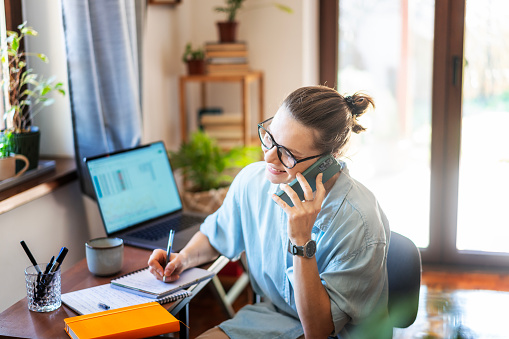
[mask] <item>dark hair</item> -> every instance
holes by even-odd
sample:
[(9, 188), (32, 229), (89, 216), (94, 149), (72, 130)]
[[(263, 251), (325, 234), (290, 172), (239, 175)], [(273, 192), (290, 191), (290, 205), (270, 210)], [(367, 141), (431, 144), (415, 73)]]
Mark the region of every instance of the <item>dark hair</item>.
[(357, 118), (363, 115), (368, 109), (370, 105), (374, 108), (374, 102), (372, 98), (365, 94), (357, 92), (351, 96), (344, 97), (335, 90), (325, 86), (310, 86), (300, 88), (291, 93), (283, 102), (282, 107), (286, 108), (294, 119), (306, 126), (318, 130), (320, 137), (314, 139), (314, 146), (319, 150), (336, 154), (336, 156), (342, 156), (346, 150), (346, 146), (350, 138), (351, 132), (360, 133), (366, 129), (357, 122)]

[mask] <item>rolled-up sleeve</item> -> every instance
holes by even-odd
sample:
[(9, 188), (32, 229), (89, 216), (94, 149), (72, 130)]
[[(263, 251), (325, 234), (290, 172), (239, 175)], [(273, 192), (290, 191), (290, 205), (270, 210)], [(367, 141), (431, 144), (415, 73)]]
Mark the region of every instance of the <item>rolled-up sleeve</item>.
[(385, 248), (385, 243), (375, 243), (367, 245), (365, 249), (344, 261), (331, 262), (326, 271), (320, 275), (331, 300), (331, 311), (337, 334), (349, 320), (354, 325), (359, 323), (373, 312), (377, 306), (382, 302), (384, 289), (387, 282), (386, 271), (384, 262)]

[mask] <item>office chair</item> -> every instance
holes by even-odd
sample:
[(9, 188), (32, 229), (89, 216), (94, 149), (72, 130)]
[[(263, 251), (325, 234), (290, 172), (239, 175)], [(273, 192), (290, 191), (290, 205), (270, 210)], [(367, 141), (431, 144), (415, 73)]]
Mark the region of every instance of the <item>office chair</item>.
[(418, 308), (421, 277), (421, 259), (419, 250), (413, 242), (408, 238), (398, 233), (391, 231), (391, 235), (388, 253), (387, 264), (389, 292), (388, 301), (388, 310), (391, 326), (398, 328), (405, 328), (411, 325), (416, 319)]

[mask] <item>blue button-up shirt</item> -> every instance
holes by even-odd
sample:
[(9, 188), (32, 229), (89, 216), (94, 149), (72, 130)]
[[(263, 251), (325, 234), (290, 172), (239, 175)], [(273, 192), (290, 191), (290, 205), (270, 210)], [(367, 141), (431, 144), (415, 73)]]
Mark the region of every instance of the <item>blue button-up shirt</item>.
[[(238, 258), (245, 250), (252, 288), (264, 298), (264, 303), (245, 306), (234, 318), (220, 324), (220, 328), (232, 338), (297, 338), (304, 333), (298, 316), (293, 287), (293, 256), (288, 252), (287, 215), (271, 198), (278, 186), (269, 182), (265, 176), (265, 162), (259, 162), (248, 166), (239, 173), (232, 184), (221, 208), (206, 219), (201, 229), (215, 249), (230, 259)], [(362, 185), (350, 177), (346, 164), (342, 163), (343, 169), (335, 184), (327, 195), (312, 230), (312, 238), (317, 244), (316, 259), (321, 280), (330, 298), (332, 315), (336, 333), (345, 334), (344, 326), (348, 323), (355, 325), (361, 322), (378, 306), (387, 307), (387, 280), (386, 259), (390, 231), (386, 217), (372, 193)]]

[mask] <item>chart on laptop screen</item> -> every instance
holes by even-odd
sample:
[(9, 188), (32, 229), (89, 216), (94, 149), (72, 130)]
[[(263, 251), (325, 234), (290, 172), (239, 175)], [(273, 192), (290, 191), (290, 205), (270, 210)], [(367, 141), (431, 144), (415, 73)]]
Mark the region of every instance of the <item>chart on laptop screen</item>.
[(88, 164), (105, 225), (109, 233), (117, 231), (142, 221), (147, 220), (181, 209), (182, 207), (177, 188), (163, 145), (157, 143), (151, 146), (94, 160)]

